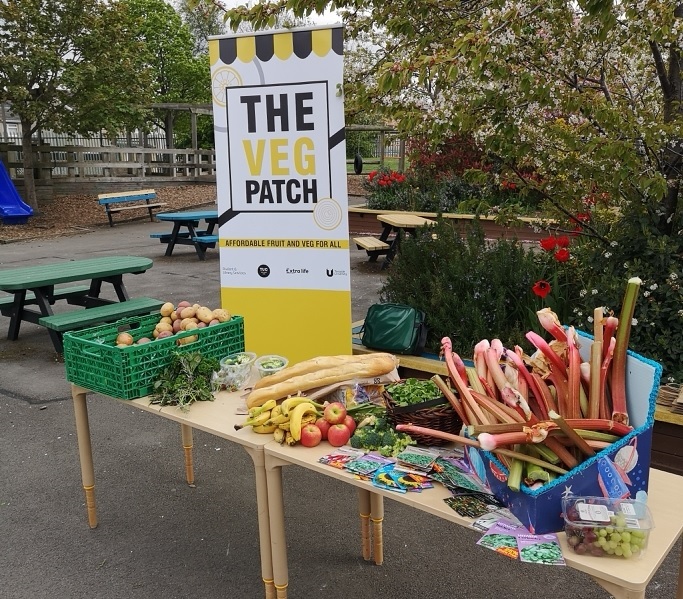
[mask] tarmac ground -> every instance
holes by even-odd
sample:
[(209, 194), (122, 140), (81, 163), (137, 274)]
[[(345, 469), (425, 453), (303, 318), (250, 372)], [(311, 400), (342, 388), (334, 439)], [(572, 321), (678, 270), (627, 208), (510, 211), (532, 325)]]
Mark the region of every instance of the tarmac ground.
[[(43, 328), (24, 322), (17, 342), (0, 337), (0, 538), (0, 596), (4, 599), (188, 599), (262, 599), (253, 462), (242, 449), (198, 430), (194, 434), (195, 488), (186, 485), (178, 425), (96, 394), (88, 395), (94, 459), (99, 526), (91, 530), (87, 524), (70, 391), (63, 366)], [(404, 599), (419, 597), (474, 599), (544, 597), (556, 599), (605, 599), (611, 596), (588, 577), (569, 568), (523, 564), (476, 545), (478, 533), (385, 500), (384, 565), (375, 567), (361, 557), (356, 491), (350, 486), (292, 466), (283, 470), (289, 564), (289, 598)], [(75, 236), (0, 245), (0, 269), (115, 254), (153, 257), (155, 266), (142, 276), (129, 276), (124, 280), (131, 296), (149, 296), (176, 302), (185, 298), (216, 307), (219, 303), (219, 252), (208, 250), (206, 262), (199, 261), (192, 247), (178, 247), (171, 258), (163, 256), (164, 247), (148, 235), (164, 228), (163, 224), (138, 221)], [(352, 319), (362, 319), (368, 306), (377, 300), (386, 272), (355, 247), (351, 249)], [(680, 540), (651, 581), (646, 594), (647, 599), (675, 598), (679, 564)], [(0, 327), (9, 321), (0, 317)]]

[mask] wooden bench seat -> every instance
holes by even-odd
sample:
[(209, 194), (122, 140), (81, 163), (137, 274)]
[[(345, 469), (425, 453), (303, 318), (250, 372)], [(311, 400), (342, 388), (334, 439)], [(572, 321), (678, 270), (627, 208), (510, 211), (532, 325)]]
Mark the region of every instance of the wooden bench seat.
[(363, 249), (369, 252), (375, 252), (379, 251), (388, 250), (390, 246), (386, 243), (375, 237), (371, 236), (365, 236), (363, 237), (354, 237), (353, 240), (359, 249)]
[(214, 246), (219, 240), (219, 235), (199, 235), (192, 237), (192, 241), (196, 243), (201, 243)]
[[(51, 303), (65, 298), (70, 304), (72, 300), (85, 296), (89, 290), (89, 286), (85, 285), (77, 286), (59, 288), (55, 288), (51, 297)], [(11, 311), (14, 299), (13, 295), (0, 297), (0, 312), (6, 317)], [(33, 305), (37, 304), (34, 292), (27, 291), (25, 299), (25, 305)]]
[[(158, 238), (161, 243), (168, 243), (172, 238), (172, 233), (165, 232), (163, 233), (154, 233), (150, 234), (150, 238)], [(178, 233), (177, 238), (188, 239), (190, 235), (187, 231), (182, 233)]]
[[(110, 226), (113, 227), (113, 223), (112, 214), (127, 210), (145, 209), (149, 212), (150, 219), (153, 223), (154, 217), (153, 209), (167, 205), (164, 202), (152, 202), (157, 199), (156, 193), (154, 189), (145, 189), (143, 190), (118, 192), (98, 195), (98, 203), (104, 206), (107, 214)], [(121, 206), (117, 204), (124, 204), (129, 202), (138, 202), (136, 205)], [(144, 204), (139, 202), (144, 201)]]
[(94, 325), (113, 321), (127, 317), (147, 314), (158, 310), (165, 302), (156, 299), (143, 297), (128, 300), (124, 302), (114, 303), (82, 310), (78, 310), (46, 316), (39, 319), (39, 324), (47, 328), (61, 333), (84, 328)]

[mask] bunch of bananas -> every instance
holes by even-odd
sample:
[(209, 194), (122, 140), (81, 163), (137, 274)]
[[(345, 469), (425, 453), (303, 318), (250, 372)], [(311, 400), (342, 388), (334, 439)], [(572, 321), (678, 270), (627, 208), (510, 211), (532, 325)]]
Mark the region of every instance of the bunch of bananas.
[(322, 414), (323, 406), (304, 397), (290, 397), (279, 403), (272, 399), (260, 406), (251, 408), (247, 419), (241, 424), (235, 426), (236, 431), (250, 425), (254, 432), (262, 434), (273, 434), (274, 439), (281, 444), (295, 445), (301, 438), (301, 429), (307, 424), (314, 423)]

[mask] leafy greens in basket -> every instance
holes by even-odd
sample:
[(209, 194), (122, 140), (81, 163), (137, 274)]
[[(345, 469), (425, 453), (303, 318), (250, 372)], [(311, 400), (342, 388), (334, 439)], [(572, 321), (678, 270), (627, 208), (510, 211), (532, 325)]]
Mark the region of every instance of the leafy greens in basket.
[(442, 393), (433, 381), (413, 378), (408, 378), (404, 382), (388, 385), (386, 389), (391, 396), (395, 404), (399, 406), (405, 406), (418, 404), (437, 399), (442, 397)]

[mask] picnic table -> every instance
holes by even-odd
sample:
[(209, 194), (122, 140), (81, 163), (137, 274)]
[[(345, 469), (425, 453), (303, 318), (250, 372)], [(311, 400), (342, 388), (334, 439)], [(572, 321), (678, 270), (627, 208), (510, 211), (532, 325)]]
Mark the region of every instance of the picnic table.
[(375, 262), (380, 255), (385, 255), (385, 260), (382, 267), (386, 268), (391, 262), (397, 253), (400, 247), (401, 238), (408, 234), (415, 236), (418, 228), (437, 224), (434, 220), (422, 217), (411, 213), (399, 212), (400, 213), (378, 214), (377, 219), (382, 225), (382, 232), (378, 238), (372, 236), (356, 237), (354, 241), (359, 249), (365, 249), (371, 262)]
[[(148, 298), (130, 298), (123, 281), (123, 274), (142, 274), (152, 267), (153, 261), (149, 258), (130, 256), (108, 256), (89, 259), (59, 262), (0, 270), (0, 290), (12, 294), (0, 299), (0, 314), (10, 318), (7, 339), (17, 341), (22, 321), (27, 321), (47, 327), (56, 351), (62, 352), (61, 332), (150, 311), (162, 302)], [(87, 310), (54, 315), (51, 305), (60, 300), (65, 300), (70, 304), (83, 306)], [(119, 303), (100, 297), (103, 283), (112, 284)], [(86, 282), (83, 286), (57, 287), (62, 283)]]
[[(165, 255), (171, 256), (175, 245), (190, 245), (194, 246), (199, 259), (205, 261), (205, 253), (207, 248), (214, 248), (218, 241), (218, 235), (214, 233), (218, 220), (218, 210), (207, 210), (205, 211), (193, 211), (161, 213), (156, 215), (157, 220), (172, 222), (173, 226), (171, 232), (157, 233), (151, 233), (150, 237), (159, 239), (161, 243), (167, 244)], [(207, 224), (205, 229), (198, 229), (200, 220)]]

